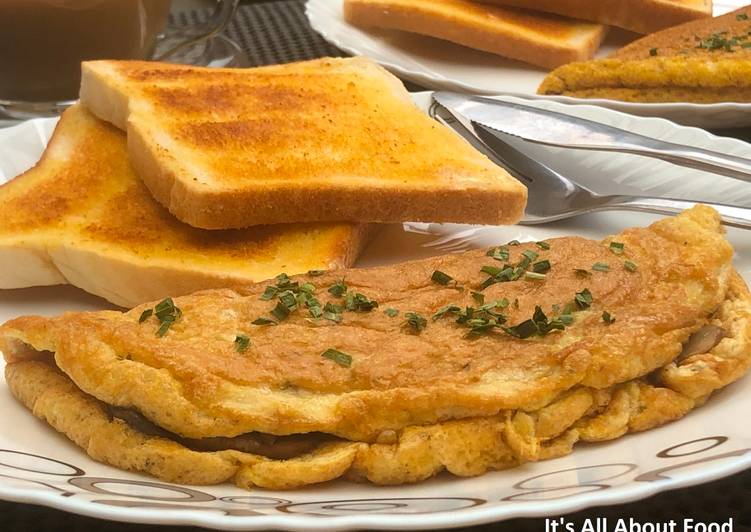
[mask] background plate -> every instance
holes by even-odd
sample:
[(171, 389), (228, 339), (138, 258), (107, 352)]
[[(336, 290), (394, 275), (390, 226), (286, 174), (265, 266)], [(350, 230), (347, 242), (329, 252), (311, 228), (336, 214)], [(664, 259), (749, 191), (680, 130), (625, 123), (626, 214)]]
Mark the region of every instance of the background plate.
[[(342, 0), (308, 0), (306, 13), (313, 28), (327, 40), (351, 54), (368, 56), (402, 77), (428, 88), (487, 94), (508, 94), (525, 97), (543, 98), (561, 102), (595, 104), (638, 115), (663, 117), (685, 125), (709, 128), (738, 127), (751, 125), (751, 104), (731, 103), (705, 104), (676, 103), (660, 104), (640, 104), (597, 99), (587, 100), (557, 96), (536, 96), (536, 90), (548, 71), (539, 68), (437, 39), (393, 30), (363, 30), (348, 24), (342, 17)], [(597, 56), (607, 55), (637, 36), (614, 28)], [(715, 0), (715, 14), (720, 15), (746, 5), (747, 0)]]
[[(12, 398), (3, 380), (0, 384), (0, 409), (4, 413), (0, 440), (0, 498), (43, 505), (92, 516), (140, 523), (185, 524), (234, 530), (296, 529), (303, 530), (389, 529), (394, 530), (422, 529), (477, 524), (515, 517), (557, 515), (586, 507), (627, 502), (673, 488), (709, 481), (751, 467), (751, 430), (746, 423), (738, 423), (738, 413), (751, 410), (750, 377), (745, 378), (717, 394), (705, 405), (678, 422), (603, 444), (579, 445), (571, 456), (468, 479), (442, 475), (424, 483), (391, 488), (336, 482), (292, 492), (246, 491), (230, 486), (190, 487), (162, 483), (143, 475), (128, 473), (90, 460), (79, 448), (38, 420)], [(538, 227), (484, 227), (450, 224), (410, 224), (388, 226), (362, 256), (359, 266), (382, 264), (515, 240), (538, 240), (572, 233), (598, 238), (626, 227), (647, 224), (657, 217), (632, 213), (603, 213)], [(536, 148), (535, 154), (595, 189), (658, 193), (751, 205), (751, 185), (638, 157)], [(735, 140), (717, 138), (701, 130), (679, 127), (661, 119), (644, 119), (589, 106), (568, 107), (554, 102), (537, 102), (533, 105), (571, 113), (673, 141), (751, 157), (751, 146)], [(69, 286), (0, 291), (0, 321), (28, 313), (52, 315), (68, 310), (106, 308), (105, 302)], [(0, 132), (0, 183), (30, 166), (40, 156), (55, 121), (38, 119)], [(733, 229), (728, 234), (737, 251), (736, 265), (747, 280), (751, 279), (751, 239), (748, 232)], [(425, 93), (413, 96), (424, 110), (430, 103), (430, 95)]]

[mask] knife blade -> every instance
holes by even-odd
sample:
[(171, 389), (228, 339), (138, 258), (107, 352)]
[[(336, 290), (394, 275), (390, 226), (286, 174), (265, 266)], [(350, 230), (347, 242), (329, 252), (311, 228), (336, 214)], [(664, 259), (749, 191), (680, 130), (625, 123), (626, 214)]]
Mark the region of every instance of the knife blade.
[(433, 97), (438, 103), (474, 122), (502, 133), (512, 135), (530, 142), (556, 147), (626, 153), (659, 159), (673, 164), (718, 174), (751, 183), (751, 160), (695, 147), (672, 143), (645, 136), (612, 126), (566, 114), (519, 103), (448, 92), (435, 92)]

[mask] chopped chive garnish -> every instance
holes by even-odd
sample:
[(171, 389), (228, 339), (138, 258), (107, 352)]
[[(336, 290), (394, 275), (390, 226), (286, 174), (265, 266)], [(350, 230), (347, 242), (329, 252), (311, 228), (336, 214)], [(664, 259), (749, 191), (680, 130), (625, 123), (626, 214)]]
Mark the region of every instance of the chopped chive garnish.
[(142, 312), (142, 313), (139, 318), (139, 323), (142, 323), (152, 316), (153, 312), (153, 309), (147, 309)]
[(609, 244), (609, 249), (614, 253), (617, 255), (620, 255), (624, 253), (624, 249), (625, 247), (624, 243), (616, 242), (614, 241)]
[(162, 322), (156, 333), (156, 336), (161, 337), (163, 337), (171, 326), (173, 322), (173, 320), (169, 319)]
[(500, 261), (508, 261), (510, 256), (507, 246), (500, 246), (495, 248), (491, 248), (485, 255), (491, 257), (494, 259)]
[(585, 289), (580, 292), (576, 293), (574, 300), (577, 306), (581, 309), (587, 309), (592, 305), (593, 297), (589, 289)]
[(295, 295), (292, 291), (288, 290), (283, 292), (279, 295), (279, 301), (277, 307), (280, 304), (284, 306), (288, 311), (285, 316), (297, 308), (297, 299)]
[(316, 289), (315, 285), (309, 282), (307, 282), (300, 285), (299, 290), (304, 293), (309, 294), (314, 294)]
[(523, 250), (522, 255), (528, 259), (530, 263), (536, 260), (539, 255), (537, 252), (530, 250)]
[(517, 240), (514, 240), (510, 241), (505, 245), (510, 246), (516, 246), (520, 245), (520, 242)]
[(277, 325), (277, 322), (271, 319), (262, 317), (258, 318), (251, 323), (254, 325), (262, 326), (271, 325)]
[(549, 250), (550, 248), (550, 244), (544, 241), (539, 241), (535, 243), (540, 249), (545, 250)]
[(345, 305), (346, 309), (351, 311), (368, 312), (378, 307), (378, 302), (360, 293), (354, 293), (350, 292), (346, 294)]
[(658, 49), (656, 48), (651, 48), (649, 51), (650, 56), (657, 56), (658, 54)]
[(610, 269), (609, 264), (600, 262), (597, 262), (592, 265), (592, 270), (600, 272), (608, 272)]
[(341, 297), (345, 294), (347, 290), (347, 286), (343, 279), (337, 281), (330, 287), (327, 291), (336, 297)]
[(391, 318), (396, 317), (399, 313), (398, 309), (392, 308), (387, 308), (384, 310), (384, 314)]
[(525, 272), (525, 278), (535, 280), (542, 280), (546, 279), (546, 275), (542, 273), (532, 272), (527, 271), (529, 272)]
[(442, 285), (448, 285), (454, 279), (449, 275), (439, 270), (435, 270), (431, 276), (431, 280), (436, 283)]
[(604, 311), (603, 310), (602, 317), (603, 321), (607, 324), (609, 325), (615, 322), (615, 318), (611, 316), (610, 312)]
[(580, 277), (589, 277), (592, 275), (590, 271), (589, 270), (581, 269), (578, 268), (573, 270), (576, 275)]
[(234, 341), (236, 351), (241, 353), (247, 350), (250, 344), (250, 338), (245, 335), (237, 335)]
[(273, 286), (267, 286), (263, 293), (261, 297), (261, 300), (267, 301), (273, 299), (277, 294), (279, 290), (277, 287)]
[(637, 264), (629, 260), (625, 260), (627, 261), (624, 261), (624, 266), (627, 270), (631, 272), (635, 272), (638, 268)]
[(424, 329), (427, 325), (427, 321), (425, 318), (414, 312), (407, 312), (403, 315), (405, 316), (405, 320), (404, 324), (410, 328), (414, 332), (418, 333)]
[(324, 275), (327, 272), (324, 270), (310, 270), (306, 273), (308, 273), (308, 275), (313, 276), (315, 277)]
[(432, 316), (432, 320), (435, 321), (448, 314), (455, 314), (461, 312), (462, 308), (456, 305), (447, 305), (436, 311)]
[(481, 305), (483, 305), (485, 300), (485, 296), (481, 292), (473, 291), (472, 290), (471, 295), (474, 301)]
[(749, 16), (745, 13), (741, 13), (736, 15), (736, 20), (740, 21), (744, 20), (748, 20)]
[(323, 317), (324, 319), (338, 323), (342, 321), (342, 314), (343, 308), (337, 305), (327, 302), (323, 309)]
[[(166, 298), (156, 305), (153, 310), (153, 315), (155, 315), (160, 324), (155, 336), (163, 337), (169, 329), (182, 315), (182, 311), (176, 306), (171, 298)], [(149, 318), (149, 314), (144, 320)], [(141, 317), (146, 313), (144, 312)]]
[(322, 308), (318, 305), (319, 306), (311, 306), (309, 309), (309, 313), (311, 317), (317, 319), (322, 317), (323, 316), (323, 312)]
[(532, 267), (533, 272), (540, 273), (546, 273), (551, 269), (551, 265), (549, 260), (543, 260), (533, 264)]
[(331, 360), (340, 366), (348, 368), (351, 367), (352, 361), (352, 357), (345, 353), (336, 349), (330, 348), (326, 350), (320, 355), (324, 358)]

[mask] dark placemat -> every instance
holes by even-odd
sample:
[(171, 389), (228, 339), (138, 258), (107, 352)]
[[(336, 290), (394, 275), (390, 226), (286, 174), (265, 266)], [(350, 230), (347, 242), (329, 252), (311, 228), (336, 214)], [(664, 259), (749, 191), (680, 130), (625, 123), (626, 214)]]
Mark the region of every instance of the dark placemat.
[[(672, 519), (692, 518), (704, 522), (734, 520), (734, 532), (751, 532), (751, 470), (711, 483), (690, 488), (663, 493), (645, 500), (623, 505), (595, 508), (572, 514), (567, 517), (580, 530), (586, 519), (607, 517), (611, 527), (618, 518), (633, 518), (640, 523), (662, 523)], [(340, 56), (347, 55), (328, 43), (312, 30), (304, 14), (304, 2), (299, 0), (280, 0), (242, 6), (227, 33), (244, 49), (251, 65), (275, 64), (326, 56)], [(0, 501), (0, 532), (22, 532), (44, 530), (71, 532), (152, 530), (162, 532), (173, 532), (198, 529), (190, 527), (156, 526), (115, 523), (74, 515), (48, 508)], [(518, 519), (464, 530), (470, 531), (529, 532), (546, 532), (544, 519)], [(207, 11), (193, 11), (179, 15), (177, 23), (204, 22), (208, 17)], [(680, 525), (675, 532), (680, 532)]]

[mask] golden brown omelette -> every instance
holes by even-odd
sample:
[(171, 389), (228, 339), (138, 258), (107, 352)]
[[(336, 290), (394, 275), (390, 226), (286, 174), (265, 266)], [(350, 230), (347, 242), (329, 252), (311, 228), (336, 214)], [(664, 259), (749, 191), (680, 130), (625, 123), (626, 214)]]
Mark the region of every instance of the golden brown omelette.
[(600, 242), (572, 237), (506, 245), (379, 268), (346, 270), (278, 278), (246, 288), (205, 291), (120, 312), (69, 313), (56, 318), (20, 317), (0, 327), (0, 344), (7, 361), (6, 376), (13, 394), (37, 415), (81, 445), (94, 459), (180, 483), (216, 483), (231, 480), (243, 487), (292, 488), (340, 477), (386, 484), (420, 481), (446, 469), (458, 475), (472, 475), (569, 453), (575, 441), (603, 441), (680, 418), (718, 389), (740, 377), (751, 364), (751, 300), (744, 281), (732, 270), (732, 248), (724, 238), (718, 214), (708, 207), (698, 207), (645, 228), (630, 229)]

